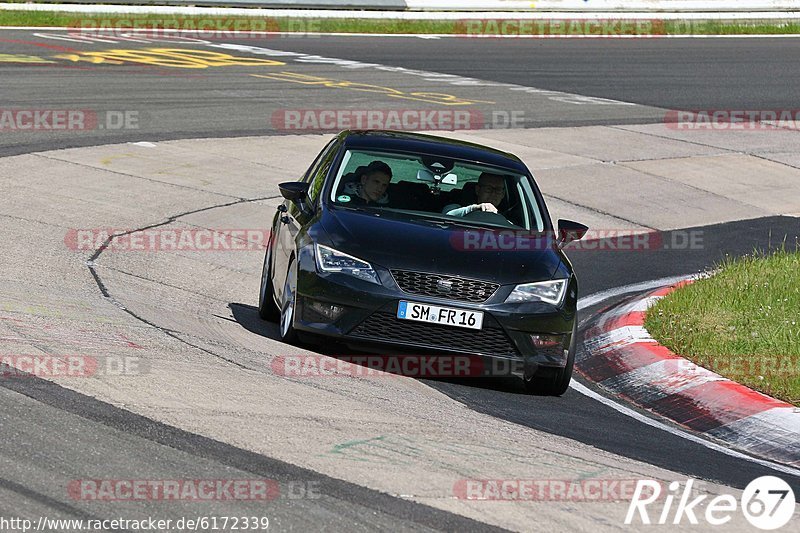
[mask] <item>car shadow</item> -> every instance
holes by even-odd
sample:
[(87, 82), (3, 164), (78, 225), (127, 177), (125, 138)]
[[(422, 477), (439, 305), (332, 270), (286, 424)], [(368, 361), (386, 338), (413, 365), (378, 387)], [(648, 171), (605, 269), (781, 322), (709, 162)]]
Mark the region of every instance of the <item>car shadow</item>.
[(498, 392), (510, 393), (526, 395), (539, 395), (528, 393), (525, 389), (521, 377), (507, 376), (505, 377), (486, 377), (464, 378), (441, 378), (431, 379), (425, 378), (419, 380), (439, 389), (441, 385), (451, 385), (483, 389)]
[(229, 303), (228, 306), (232, 314), (235, 321), (247, 330), (261, 336), (276, 340), (280, 340), (278, 324), (266, 321), (260, 318), (256, 307), (239, 303)]
[[(521, 378), (513, 376), (495, 377), (435, 377), (413, 378), (438, 389), (442, 386), (459, 386), (489, 390), (500, 392), (538, 396), (539, 394), (526, 392)], [(278, 324), (266, 321), (260, 318), (256, 307), (239, 303), (229, 303), (228, 306), (232, 313), (234, 320), (247, 330), (255, 334), (279, 341)], [(323, 355), (336, 358), (345, 357), (375, 355), (391, 355), (391, 353), (378, 353), (374, 351), (365, 351), (354, 349), (342, 343), (326, 339), (318, 343), (305, 343), (301, 345)], [(425, 353), (414, 350), (414, 355), (429, 355)], [(349, 361), (353, 364), (359, 364), (354, 361)], [(438, 355), (431, 351), (430, 355)]]

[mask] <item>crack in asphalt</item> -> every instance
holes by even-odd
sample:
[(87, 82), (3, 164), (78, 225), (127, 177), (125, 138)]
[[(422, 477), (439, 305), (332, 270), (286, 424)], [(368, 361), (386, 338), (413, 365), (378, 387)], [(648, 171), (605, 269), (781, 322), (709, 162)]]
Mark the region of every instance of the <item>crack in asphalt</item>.
[[(800, 166), (796, 166), (791, 164), (766, 157), (761, 154), (748, 154), (754, 157), (766, 161), (777, 164), (782, 165), (794, 169), (800, 169)], [(767, 153), (786, 153), (784, 152), (764, 152)]]
[[(114, 272), (140, 280), (156, 284), (193, 295), (222, 303), (228, 303), (226, 299), (215, 298), (215, 297), (193, 290), (168, 283), (163, 281), (159, 281), (148, 277), (142, 276), (117, 268), (107, 266), (103, 266), (103, 268), (109, 271)], [(95, 268), (100, 265), (94, 265)]]
[[(629, 125), (623, 124), (605, 126), (611, 129), (628, 132), (628, 133), (633, 132), (639, 134), (666, 140), (675, 141), (717, 150), (723, 150), (729, 154), (754, 155), (756, 154), (749, 152), (729, 149), (711, 144), (658, 134), (648, 131), (643, 131), (629, 128), (629, 126), (635, 126), (640, 124), (631, 124)], [(780, 128), (784, 131), (799, 131), (789, 128)], [(713, 156), (715, 154), (709, 154), (709, 156)], [(722, 156), (726, 154), (718, 154)]]
[(110, 235), (95, 251), (86, 262), (88, 268), (102, 295), (123, 311), (138, 321), (156, 329), (168, 336), (180, 342), (240, 368), (247, 370), (257, 370), (234, 360), (192, 343), (182, 338), (176, 333), (144, 318), (128, 308), (111, 295), (97, 270), (96, 262), (102, 254), (110, 245), (114, 239), (135, 233), (168, 225), (183, 217), (220, 208), (228, 207), (241, 204), (279, 198), (279, 195), (251, 198), (238, 198), (237, 200), (182, 212), (168, 217), (165, 221), (155, 223), (138, 228)]
[[(423, 527), (439, 529), (445, 524), (446, 529), (482, 531), (507, 531), (499, 527), (410, 500), (407, 495), (394, 495), (335, 478), (264, 455), (239, 448), (170, 426), (65, 388), (55, 383), (33, 377), (22, 382), (0, 382), (0, 386), (24, 395), (40, 402), (100, 423), (195, 456), (210, 459), (251, 473), (295, 478), (297, 473), (321, 482), (327, 495), (338, 500), (352, 502)], [(115, 239), (134, 233), (168, 225), (185, 216), (220, 208), (278, 198), (278, 195), (253, 198), (244, 198), (178, 213), (162, 221), (111, 235), (92, 253), (86, 264), (102, 296), (139, 322), (156, 329), (173, 339), (245, 370), (259, 371), (192, 343), (181, 337), (184, 333), (162, 327), (138, 315), (112, 296), (97, 270), (97, 261)], [(19, 484), (0, 478), (0, 488), (4, 488), (84, 518), (96, 518), (87, 513), (37, 493)], [(426, 515), (416, 515), (415, 509), (426, 509)]]
[(26, 218), (2, 213), (0, 213), (0, 217), (23, 222), (39, 224), (43, 225), (57, 228), (62, 229), (69, 229), (69, 226), (65, 226), (39, 220), (31, 219)]

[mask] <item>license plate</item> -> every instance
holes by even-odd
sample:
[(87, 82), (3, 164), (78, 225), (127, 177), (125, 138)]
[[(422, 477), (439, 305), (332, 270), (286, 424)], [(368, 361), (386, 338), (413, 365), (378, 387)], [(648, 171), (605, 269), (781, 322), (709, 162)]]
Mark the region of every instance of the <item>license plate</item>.
[(483, 312), (444, 307), (405, 301), (400, 301), (398, 307), (397, 318), (404, 319), (474, 329), (482, 329)]

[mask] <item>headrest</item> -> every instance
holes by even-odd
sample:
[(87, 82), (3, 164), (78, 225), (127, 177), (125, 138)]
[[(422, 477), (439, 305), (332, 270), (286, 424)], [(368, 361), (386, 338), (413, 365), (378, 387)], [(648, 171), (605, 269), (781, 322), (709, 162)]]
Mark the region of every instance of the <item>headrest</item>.
[(342, 182), (343, 184), (360, 180), (361, 176), (366, 172), (367, 168), (368, 167), (363, 165), (356, 168), (355, 171), (345, 174), (342, 178)]

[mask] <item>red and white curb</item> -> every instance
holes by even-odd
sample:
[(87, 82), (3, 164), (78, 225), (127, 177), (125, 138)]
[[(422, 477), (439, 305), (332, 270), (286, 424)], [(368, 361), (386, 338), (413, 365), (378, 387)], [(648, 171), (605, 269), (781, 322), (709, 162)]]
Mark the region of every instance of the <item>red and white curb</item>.
[(645, 311), (662, 297), (693, 280), (686, 280), (636, 297), (600, 315), (584, 335), (584, 350), (579, 353), (576, 362), (576, 371), (606, 391), (702, 435), (724, 443), (730, 447), (765, 459), (792, 466), (800, 466), (800, 408), (755, 391), (686, 360), (657, 343), (644, 328)]

